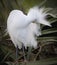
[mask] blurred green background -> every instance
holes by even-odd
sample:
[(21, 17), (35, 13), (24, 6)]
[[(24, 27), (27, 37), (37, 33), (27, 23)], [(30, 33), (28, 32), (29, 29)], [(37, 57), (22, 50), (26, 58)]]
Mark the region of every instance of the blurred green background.
[(49, 27), (47, 26), (41, 25), (42, 33), (42, 35), (38, 37), (37, 36), (37, 40), (39, 44), (39, 45), (37, 49), (33, 49), (32, 47), (31, 52), (30, 51), (27, 50), (31, 50), (29, 49), (25, 49), (25, 51), (27, 59), (28, 59), (27, 55), (28, 55), (29, 52), (31, 53), (30, 54), (29, 59), (27, 63), (25, 64), (30, 65), (57, 65), (57, 0), (0, 0), (0, 65), (24, 65), (24, 62), (22, 61), (24, 61), (22, 49), (20, 50), (19, 48), (18, 57), (18, 64), (16, 64), (16, 53), (15, 55), (16, 50), (14, 46), (9, 37), (10, 36), (5, 34), (6, 32), (7, 18), (10, 12), (11, 11), (15, 9), (22, 10), (26, 15), (29, 9), (30, 8), (37, 5), (37, 6), (42, 7), (44, 7), (49, 14), (48, 16), (47, 14), (47, 20), (50, 21), (50, 22), (52, 26), (53, 27)]

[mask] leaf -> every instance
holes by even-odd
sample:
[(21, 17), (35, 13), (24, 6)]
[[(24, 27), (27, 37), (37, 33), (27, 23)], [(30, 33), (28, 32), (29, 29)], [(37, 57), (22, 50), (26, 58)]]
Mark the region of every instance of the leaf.
[(42, 35), (47, 34), (49, 34), (57, 32), (57, 28), (50, 28), (52, 29), (47, 29), (42, 31)]
[(48, 11), (47, 14), (48, 15), (53, 16), (51, 17), (57, 18), (57, 8), (50, 8), (52, 9)]
[(38, 39), (41, 43), (41, 41), (44, 42), (51, 42), (49, 41), (53, 42), (57, 42), (57, 37), (38, 37)]
[(2, 61), (3, 63), (7, 57), (12, 53), (10, 52), (8, 52), (4, 57)]
[(51, 24), (57, 21), (57, 18), (53, 18), (49, 19), (49, 20)]
[[(50, 58), (37, 61), (33, 61), (27, 62), (26, 63), (26, 64), (27, 65), (47, 65), (56, 64), (57, 62), (57, 57), (55, 58)], [(12, 62), (5, 62), (9, 65), (16, 65)], [(19, 63), (17, 64), (24, 65), (25, 65), (24, 63), (25, 63), (25, 62), (22, 62), (23, 63)]]
[(16, 59), (16, 55), (14, 51), (13, 51), (11, 47), (11, 50), (8, 46), (2, 45), (1, 44), (1, 49), (5, 55), (4, 57), (6, 59), (5, 57), (11, 57), (14, 61)]

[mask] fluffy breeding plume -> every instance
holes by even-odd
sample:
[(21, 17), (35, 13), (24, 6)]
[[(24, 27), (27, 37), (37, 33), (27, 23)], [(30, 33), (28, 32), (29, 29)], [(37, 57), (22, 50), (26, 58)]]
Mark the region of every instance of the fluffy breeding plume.
[(32, 21), (36, 21), (36, 23), (45, 24), (43, 25), (51, 26), (50, 23), (46, 20), (46, 16), (47, 14), (48, 13), (44, 12), (44, 8), (38, 8), (37, 6), (32, 8), (31, 8), (28, 13), (28, 19)]
[[(42, 8), (34, 7), (30, 9), (27, 15), (25, 15), (22, 11), (18, 10), (15, 10), (11, 11), (7, 20), (7, 31), (9, 34), (11, 39), (15, 46), (16, 47), (17, 45), (20, 50), (22, 47), (22, 43), (25, 47), (26, 49), (27, 45), (29, 47), (30, 46), (36, 48), (37, 46), (37, 42), (35, 38), (35, 35), (39, 36), (40, 34), (41, 36), (41, 31), (40, 24), (45, 24), (43, 25), (52, 26), (50, 24), (46, 19), (46, 13), (42, 11), (44, 11), (44, 9)], [(37, 23), (37, 24), (36, 25), (36, 23)]]

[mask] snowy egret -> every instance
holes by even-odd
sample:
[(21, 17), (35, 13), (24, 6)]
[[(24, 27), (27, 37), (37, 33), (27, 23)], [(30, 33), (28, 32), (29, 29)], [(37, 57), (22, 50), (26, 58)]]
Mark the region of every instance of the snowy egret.
[(36, 48), (37, 46), (37, 42), (34, 35), (38, 35), (37, 36), (41, 35), (41, 31), (40, 24), (45, 24), (43, 25), (52, 26), (50, 24), (46, 19), (46, 17), (47, 13), (42, 11), (44, 11), (44, 9), (43, 8), (39, 8), (36, 6), (37, 7), (30, 8), (30, 9), (27, 15), (25, 15), (22, 11), (18, 10), (15, 10), (11, 11), (7, 20), (7, 32), (8, 32), (11, 39), (16, 48), (18, 47), (20, 50), (24, 45), (25, 49), (27, 47), (32, 47)]

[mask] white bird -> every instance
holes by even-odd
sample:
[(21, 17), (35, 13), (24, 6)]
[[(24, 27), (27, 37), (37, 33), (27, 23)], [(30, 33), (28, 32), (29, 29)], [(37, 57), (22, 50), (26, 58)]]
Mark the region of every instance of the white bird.
[[(40, 29), (41, 31), (40, 27), (40, 23), (45, 25), (52, 26), (50, 24), (46, 19), (46, 13), (44, 12), (43, 14), (43, 8), (34, 7), (30, 9), (27, 15), (25, 15), (22, 11), (18, 10), (15, 10), (11, 11), (7, 20), (7, 31), (9, 34), (11, 39), (15, 46), (15, 47), (18, 46), (20, 48), (22, 48), (22, 42), (26, 48), (28, 46), (33, 46), (34, 48), (37, 47), (37, 41), (35, 39), (34, 35), (36, 34), (38, 37), (41, 33)], [(32, 22), (35, 21), (34, 23)], [(39, 24), (36, 24), (37, 23)]]
[(23, 44), (25, 48), (30, 46), (36, 48), (37, 46), (37, 42), (35, 38), (35, 35), (39, 36), (40, 34), (41, 36), (41, 31), (40, 24), (45, 24), (43, 25), (52, 26), (50, 24), (46, 19), (46, 17), (47, 13), (43, 12), (45, 10), (43, 8), (39, 8), (36, 6), (37, 7), (30, 8), (30, 9), (27, 15), (25, 15), (22, 11), (18, 10), (15, 10), (11, 11), (7, 20), (7, 32), (8, 32), (10, 37), (12, 41), (16, 48), (17, 47), (17, 45), (20, 50), (22, 48), (22, 44)]

